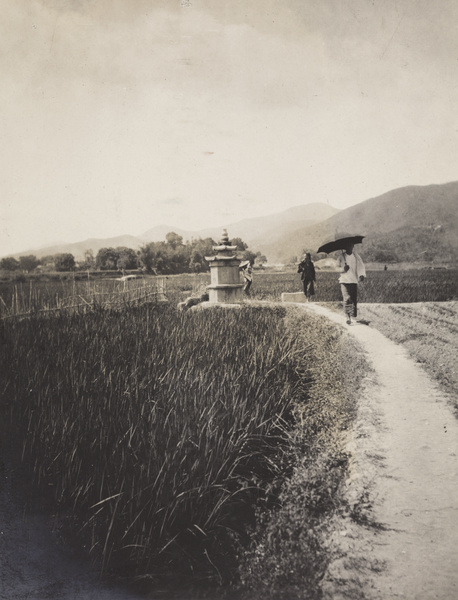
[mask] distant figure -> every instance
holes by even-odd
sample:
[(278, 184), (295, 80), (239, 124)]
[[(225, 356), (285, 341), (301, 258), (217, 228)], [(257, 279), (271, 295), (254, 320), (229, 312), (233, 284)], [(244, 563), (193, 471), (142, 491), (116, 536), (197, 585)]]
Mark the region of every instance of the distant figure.
[(252, 268), (250, 261), (245, 261), (240, 264), (239, 268), (242, 272), (244, 279), (244, 285), (243, 289), (246, 295), (249, 296), (251, 295), (250, 289), (252, 284), (253, 279)]
[(310, 253), (305, 253), (302, 260), (299, 264), (298, 269), (298, 273), (301, 273), (301, 278), (303, 285), (304, 294), (309, 302), (314, 294), (315, 295), (316, 276), (315, 269), (313, 262), (312, 262)]
[(384, 271), (387, 271), (388, 269), (387, 265), (384, 266)]
[(350, 242), (337, 258), (338, 266), (343, 271), (339, 279), (343, 299), (344, 309), (347, 319), (346, 323), (350, 326), (352, 317), (357, 318), (357, 293), (358, 283), (364, 281), (366, 274), (365, 267), (362, 260), (358, 254), (353, 251), (354, 244)]

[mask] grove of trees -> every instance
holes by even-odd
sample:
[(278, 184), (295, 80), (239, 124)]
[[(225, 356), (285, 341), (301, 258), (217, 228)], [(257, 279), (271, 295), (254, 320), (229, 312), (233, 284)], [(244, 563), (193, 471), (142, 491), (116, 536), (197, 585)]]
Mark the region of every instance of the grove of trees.
[(69, 253), (63, 253), (55, 256), (54, 265), (56, 271), (62, 272), (71, 271), (75, 269), (75, 260), (73, 254)]
[(24, 256), (19, 256), (19, 261), (20, 269), (27, 272), (33, 271), (40, 263), (39, 259), (37, 259), (37, 257), (33, 255), (28, 255)]
[(138, 268), (138, 260), (137, 253), (133, 249), (125, 247), (118, 247), (114, 248), (111, 247), (107, 248), (103, 248), (99, 250), (95, 259), (95, 268), (102, 270), (130, 270)]
[(15, 271), (19, 269), (20, 267), (19, 261), (17, 260), (13, 257), (6, 257), (0, 260), (0, 269), (7, 271)]
[[(184, 242), (182, 237), (174, 232), (169, 232), (164, 241), (147, 243), (137, 251), (127, 247), (114, 247), (101, 248), (94, 257), (93, 250), (87, 250), (84, 254), (84, 258), (77, 263), (72, 253), (66, 253), (44, 256), (41, 260), (33, 255), (22, 256), (17, 259), (13, 257), (7, 257), (0, 260), (0, 269), (7, 271), (33, 271), (40, 265), (43, 270), (50, 271), (66, 272), (76, 270), (133, 270), (141, 268), (147, 272), (161, 274), (194, 273), (205, 272), (209, 270), (209, 264), (204, 257), (214, 255), (213, 247), (218, 244), (211, 237), (194, 239), (190, 241)], [(236, 246), (239, 257), (243, 260), (249, 260), (253, 265), (256, 260), (260, 263), (266, 262), (266, 257), (259, 252), (252, 252), (241, 238), (233, 238), (230, 244)]]
[[(141, 265), (147, 272), (155, 272), (159, 274), (171, 274), (187, 272), (197, 273), (209, 271), (209, 264), (204, 257), (215, 255), (213, 248), (218, 243), (210, 237), (195, 239), (185, 243), (182, 237), (171, 231), (166, 237), (166, 241), (148, 243), (141, 247), (138, 253), (138, 258)], [(247, 244), (239, 238), (233, 238), (229, 243), (236, 246), (238, 254), (242, 260), (249, 260), (253, 265), (256, 259), (260, 262), (266, 262), (266, 257), (259, 252), (255, 253), (249, 250)]]

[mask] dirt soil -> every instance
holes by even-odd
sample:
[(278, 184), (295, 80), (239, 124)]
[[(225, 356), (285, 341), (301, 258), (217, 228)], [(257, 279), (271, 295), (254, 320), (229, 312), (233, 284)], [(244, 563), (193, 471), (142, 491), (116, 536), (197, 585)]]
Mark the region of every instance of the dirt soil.
[[(347, 326), (343, 316), (321, 306), (312, 303), (299, 305), (306, 309), (325, 316), (346, 328), (359, 340), (374, 368), (366, 377), (356, 425), (348, 437), (348, 449), (353, 457), (345, 492), (350, 508), (336, 518), (330, 548), (333, 558), (323, 586), (325, 600), (351, 599), (382, 600), (405, 598), (412, 600), (454, 600), (458, 596), (458, 425), (448, 397), (407, 354), (403, 347), (390, 341), (372, 327), (358, 324)], [(26, 499), (20, 484), (20, 468), (12, 468), (4, 446), (0, 469), (0, 599), (5, 600), (135, 600), (135, 594), (100, 580), (86, 559), (64, 545), (50, 518), (36, 507), (25, 509)]]
[(346, 328), (362, 345), (375, 371), (366, 377), (356, 425), (348, 439), (348, 449), (353, 457), (345, 491), (350, 507), (349, 512), (336, 518), (336, 529), (330, 545), (334, 557), (324, 583), (325, 599), (337, 600), (342, 598), (372, 600), (406, 598), (410, 600), (452, 600), (458, 597), (458, 421), (453, 413), (452, 400), (408, 355), (406, 349), (389, 340), (372, 327), (362, 324), (345, 325), (345, 317), (319, 305), (311, 303), (302, 306), (306, 309), (325, 316)]

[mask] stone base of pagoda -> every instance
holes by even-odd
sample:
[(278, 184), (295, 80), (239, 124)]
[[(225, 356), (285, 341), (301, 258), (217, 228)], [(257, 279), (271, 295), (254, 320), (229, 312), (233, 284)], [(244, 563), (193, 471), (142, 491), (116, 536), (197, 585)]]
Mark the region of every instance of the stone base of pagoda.
[(237, 283), (239, 284), (221, 284), (211, 285), (207, 287), (210, 303), (235, 303), (242, 302), (244, 298), (243, 290), (244, 284)]

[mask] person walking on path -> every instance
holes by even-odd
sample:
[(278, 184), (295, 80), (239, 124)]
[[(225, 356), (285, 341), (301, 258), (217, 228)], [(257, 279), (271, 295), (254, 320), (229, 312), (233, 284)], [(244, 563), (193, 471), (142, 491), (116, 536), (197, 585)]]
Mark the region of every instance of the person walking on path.
[(244, 285), (243, 289), (246, 295), (249, 296), (251, 295), (250, 289), (252, 284), (253, 279), (252, 268), (250, 261), (244, 261), (239, 267), (243, 274), (244, 280)]
[(359, 255), (354, 251), (354, 243), (348, 243), (345, 248), (337, 257), (338, 266), (342, 271), (339, 279), (343, 301), (344, 311), (347, 317), (346, 324), (351, 325), (351, 318), (357, 318), (357, 303), (358, 283), (364, 281), (366, 274), (365, 266)]
[(299, 264), (298, 269), (298, 273), (301, 273), (301, 278), (303, 285), (304, 294), (309, 302), (314, 294), (315, 296), (316, 277), (315, 268), (313, 262), (312, 262), (310, 253), (305, 253), (303, 259)]

